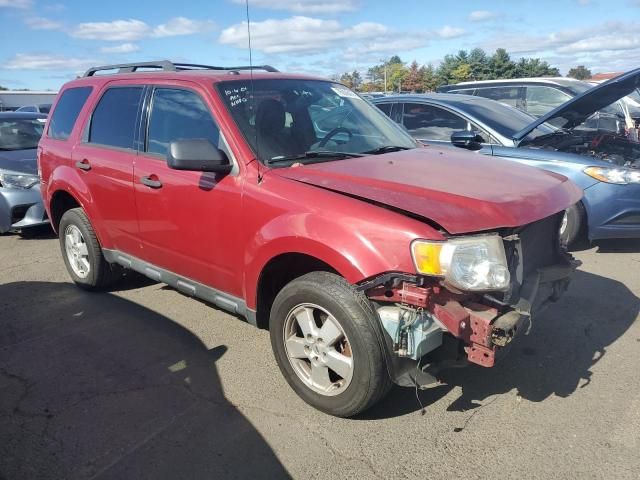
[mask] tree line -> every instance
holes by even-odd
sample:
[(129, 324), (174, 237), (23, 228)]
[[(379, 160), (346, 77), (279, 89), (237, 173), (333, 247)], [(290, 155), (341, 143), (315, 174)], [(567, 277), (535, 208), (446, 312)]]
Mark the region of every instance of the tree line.
[[(367, 69), (364, 76), (358, 71), (348, 72), (334, 76), (334, 79), (353, 89), (364, 92), (381, 91), (397, 91), (423, 92), (434, 91), (439, 85), (452, 84), (467, 81), (546, 76), (560, 76), (560, 70), (539, 58), (521, 58), (516, 61), (512, 60), (506, 49), (499, 48), (491, 56), (479, 47), (470, 51), (461, 50), (456, 54), (446, 55), (441, 63), (436, 68), (431, 64), (419, 65), (417, 61), (406, 63), (397, 55)], [(589, 78), (591, 74), (583, 65), (570, 70), (570, 76)]]

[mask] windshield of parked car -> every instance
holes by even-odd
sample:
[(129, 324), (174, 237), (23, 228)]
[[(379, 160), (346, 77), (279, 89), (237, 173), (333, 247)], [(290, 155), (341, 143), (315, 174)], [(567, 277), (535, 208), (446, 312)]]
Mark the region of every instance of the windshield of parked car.
[(407, 149), (417, 147), (416, 141), (375, 107), (343, 85), (327, 81), (294, 79), (257, 79), (252, 82), (248, 80), (225, 81), (217, 85), (219, 92), (233, 118), (257, 157), (265, 163), (280, 163), (286, 165), (287, 160), (323, 161), (349, 158), (360, 154), (381, 153), (395, 149)]
[(0, 120), (0, 151), (24, 150), (37, 148), (38, 143), (42, 134), (45, 124), (43, 119), (7, 119), (5, 120)]
[[(520, 110), (498, 102), (490, 101), (479, 101), (474, 98), (464, 103), (463, 110), (476, 119), (481, 124), (503, 136), (508, 138), (512, 138), (514, 134), (520, 131), (535, 121), (534, 117)], [(552, 130), (550, 127), (543, 125), (541, 129), (547, 129), (549, 134)]]

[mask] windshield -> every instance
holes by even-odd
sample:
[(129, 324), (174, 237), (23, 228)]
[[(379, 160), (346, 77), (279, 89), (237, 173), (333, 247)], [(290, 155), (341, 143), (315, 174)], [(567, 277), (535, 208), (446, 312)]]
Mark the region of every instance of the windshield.
[[(508, 138), (512, 138), (514, 134), (520, 131), (535, 121), (534, 117), (520, 110), (498, 102), (488, 101), (478, 101), (475, 99), (464, 104), (464, 109), (480, 123), (493, 130), (503, 136)], [(549, 133), (554, 130), (543, 124), (540, 128), (545, 130)]]
[(6, 151), (13, 150), (36, 149), (45, 125), (44, 119), (9, 119), (7, 120), (0, 120), (0, 150)]
[(336, 158), (348, 158), (349, 154), (360, 154), (386, 147), (415, 148), (417, 144), (410, 136), (370, 103), (342, 85), (326, 81), (290, 79), (261, 79), (252, 81), (244, 80), (220, 82), (217, 88), (233, 118), (257, 157), (265, 163), (280, 159), (295, 159), (311, 152), (323, 152), (325, 157), (306, 157), (315, 159), (331, 157), (327, 152), (336, 152)]

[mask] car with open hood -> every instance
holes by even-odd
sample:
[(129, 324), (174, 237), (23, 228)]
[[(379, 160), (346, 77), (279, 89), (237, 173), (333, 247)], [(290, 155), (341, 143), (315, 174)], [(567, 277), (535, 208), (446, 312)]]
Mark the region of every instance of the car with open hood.
[(521, 111), (498, 102), (480, 97), (458, 94), (436, 94), (396, 96), (373, 100), (375, 104), (410, 132), (412, 136), (434, 146), (455, 146), (471, 150), (481, 154), (503, 158), (552, 171), (567, 176), (584, 190), (584, 199), (566, 211), (562, 227), (562, 237), (569, 244), (584, 235), (591, 240), (611, 238), (640, 238), (640, 146), (637, 128), (629, 128), (623, 117), (611, 118), (598, 113), (635, 91), (640, 85), (640, 69), (630, 72), (586, 91), (537, 119)]
[(583, 192), (564, 176), (488, 157), (472, 161), (470, 152), (424, 147), (364, 99), (339, 83), (314, 77), (281, 73), (269, 66), (221, 67), (160, 62), (95, 67), (60, 90), (38, 149), (44, 202), (59, 239), (63, 260), (73, 281), (82, 288), (99, 289), (118, 279), (123, 268), (133, 270), (247, 319), (250, 324), (269, 329), (275, 359), (287, 381), (300, 397), (323, 412), (352, 417), (380, 400), (393, 383), (416, 388), (436, 382), (435, 373), (445, 366), (474, 363), (488, 368), (507, 353), (517, 334), (525, 331), (543, 307), (561, 297), (577, 264), (559, 242), (558, 231), (564, 210), (579, 201)]
[(37, 145), (45, 126), (46, 115), (28, 113), (6, 112), (0, 112), (0, 233), (4, 233), (10, 230), (26, 231), (31, 228), (46, 225), (48, 222), (42, 201), (40, 190), (40, 183), (37, 170), (36, 153)]

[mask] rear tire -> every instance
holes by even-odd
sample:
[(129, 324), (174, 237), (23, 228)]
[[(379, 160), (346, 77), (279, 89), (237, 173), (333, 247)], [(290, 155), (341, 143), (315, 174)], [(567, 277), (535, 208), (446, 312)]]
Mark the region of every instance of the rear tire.
[(562, 244), (569, 247), (574, 246), (580, 241), (582, 240), (583, 233), (585, 226), (585, 220), (586, 216), (584, 206), (580, 202), (566, 209), (560, 230), (560, 240)]
[(365, 410), (383, 398), (392, 386), (386, 367), (385, 356), (375, 331), (376, 313), (366, 297), (338, 275), (326, 272), (312, 272), (290, 282), (276, 296), (270, 315), (270, 335), (275, 358), (285, 378), (294, 391), (307, 403), (326, 413), (341, 417), (351, 417)]
[(81, 208), (74, 208), (65, 212), (61, 218), (58, 230), (61, 249), (66, 268), (73, 281), (80, 287), (87, 290), (95, 290), (104, 288), (110, 285), (122, 275), (119, 266), (109, 264), (105, 259), (99, 242), (87, 216)]

